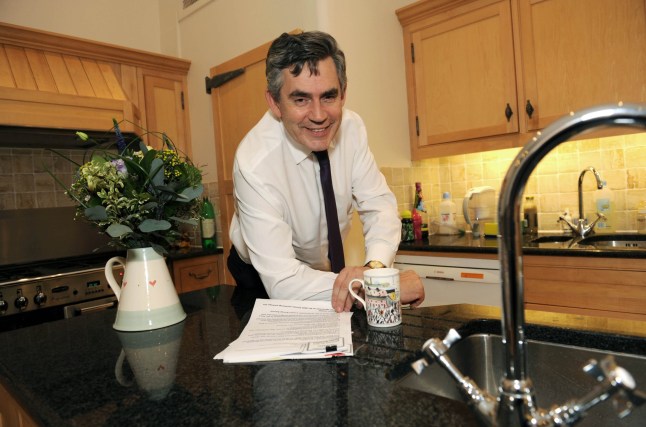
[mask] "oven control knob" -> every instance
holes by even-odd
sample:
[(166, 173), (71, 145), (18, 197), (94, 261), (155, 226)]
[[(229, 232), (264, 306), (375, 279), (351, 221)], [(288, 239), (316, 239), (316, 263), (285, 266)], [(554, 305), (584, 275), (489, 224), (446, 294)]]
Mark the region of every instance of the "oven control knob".
[(0, 299), (0, 313), (3, 313), (7, 311), (8, 309), (8, 304), (5, 300), (1, 299)]
[(27, 307), (29, 300), (25, 296), (21, 295), (18, 297), (17, 297), (14, 303), (15, 307), (21, 310), (27, 309), (25, 308)]
[(47, 301), (47, 296), (42, 292), (38, 292), (38, 294), (34, 296), (34, 303), (39, 306), (43, 304)]

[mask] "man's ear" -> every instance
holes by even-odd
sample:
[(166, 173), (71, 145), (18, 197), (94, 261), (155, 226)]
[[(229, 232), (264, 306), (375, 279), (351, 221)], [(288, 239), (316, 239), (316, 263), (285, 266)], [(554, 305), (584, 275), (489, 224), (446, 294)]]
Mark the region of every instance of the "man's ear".
[(268, 90), (265, 93), (265, 97), (269, 107), (274, 116), (278, 118), (279, 120), (281, 117), (281, 112), (279, 104), (276, 102)]

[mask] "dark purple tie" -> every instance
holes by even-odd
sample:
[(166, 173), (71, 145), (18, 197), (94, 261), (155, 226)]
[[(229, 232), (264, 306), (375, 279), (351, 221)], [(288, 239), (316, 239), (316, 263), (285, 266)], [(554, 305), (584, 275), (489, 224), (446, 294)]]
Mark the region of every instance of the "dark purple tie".
[(319, 162), (320, 168), (320, 177), (323, 193), (326, 217), (327, 217), (329, 249), (328, 256), (331, 263), (331, 268), (333, 272), (338, 273), (345, 267), (344, 254), (339, 226), (332, 180), (329, 159), (327, 150), (319, 152), (313, 152)]

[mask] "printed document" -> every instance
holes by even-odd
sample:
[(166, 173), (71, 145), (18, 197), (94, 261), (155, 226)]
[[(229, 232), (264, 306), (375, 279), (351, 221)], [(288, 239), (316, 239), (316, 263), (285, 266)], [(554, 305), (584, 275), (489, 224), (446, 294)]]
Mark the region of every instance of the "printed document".
[(351, 332), (351, 312), (336, 313), (332, 308), (329, 301), (306, 301), (263, 299), (257, 299), (248, 323), (238, 339), (233, 342), (224, 350), (215, 356), (214, 359), (222, 359), (224, 363), (235, 363), (289, 359), (311, 359), (338, 356), (353, 356), (353, 350)]

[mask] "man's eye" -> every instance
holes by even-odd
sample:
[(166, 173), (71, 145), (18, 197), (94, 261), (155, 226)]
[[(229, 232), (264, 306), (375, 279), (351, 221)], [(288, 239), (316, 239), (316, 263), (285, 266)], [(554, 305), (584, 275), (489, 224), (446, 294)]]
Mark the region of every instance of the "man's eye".
[(294, 103), (298, 106), (302, 106), (306, 104), (307, 102), (307, 98), (294, 98)]
[(325, 103), (330, 104), (335, 102), (337, 98), (336, 96), (327, 96), (322, 99), (322, 101)]

